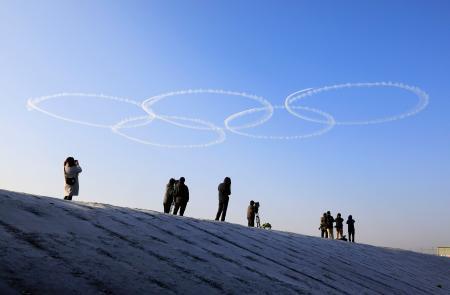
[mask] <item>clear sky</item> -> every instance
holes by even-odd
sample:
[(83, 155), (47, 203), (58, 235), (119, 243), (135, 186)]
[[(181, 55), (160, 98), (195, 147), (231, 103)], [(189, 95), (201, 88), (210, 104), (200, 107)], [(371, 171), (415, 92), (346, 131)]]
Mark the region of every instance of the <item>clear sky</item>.
[[(448, 1), (105, 1), (2, 1), (0, 12), (0, 188), (63, 198), (62, 162), (71, 154), (79, 160), (84, 171), (80, 177), (80, 195), (77, 200), (100, 202), (162, 211), (162, 201), (165, 185), (170, 177), (185, 176), (192, 195), (185, 215), (212, 220), (217, 208), (217, 186), (226, 175), (232, 178), (232, 190), (227, 221), (244, 224), (247, 204), (252, 199), (261, 202), (261, 217), (275, 228), (311, 235), (318, 235), (319, 218), (324, 211), (355, 216), (357, 241), (385, 246), (418, 249), (450, 244), (450, 151), (449, 82), (450, 54), (450, 5)], [(275, 141), (252, 139), (226, 132), (226, 140), (222, 144), (200, 149), (168, 149), (148, 146), (127, 140), (106, 129), (88, 127), (58, 120), (26, 108), (27, 98), (66, 92), (102, 93), (141, 101), (155, 95), (176, 90), (208, 88), (245, 92), (264, 97), (274, 105), (282, 105), (287, 95), (300, 89), (352, 82), (372, 82), (392, 81), (420, 87), (430, 95), (430, 105), (419, 114), (399, 121), (370, 126), (338, 126), (320, 137), (303, 140)], [(398, 114), (412, 108), (417, 102), (417, 97), (400, 89), (380, 88), (354, 88), (322, 93), (295, 104), (318, 108), (334, 116), (336, 120), (366, 120)], [(187, 95), (168, 98), (155, 104), (154, 110), (160, 114), (202, 119), (223, 127), (223, 120), (231, 114), (261, 105), (252, 100), (224, 95)], [(42, 103), (41, 107), (66, 117), (101, 124), (114, 124), (125, 118), (146, 115), (138, 106), (96, 98), (64, 97)], [(122, 131), (137, 138), (173, 144), (197, 144), (213, 140), (216, 134), (203, 130), (183, 129), (158, 120), (146, 126)], [(282, 109), (276, 109), (271, 121), (246, 132), (262, 135), (299, 135), (319, 130), (325, 126), (295, 118)], [(236, 123), (262, 118), (265, 112), (258, 112)]]

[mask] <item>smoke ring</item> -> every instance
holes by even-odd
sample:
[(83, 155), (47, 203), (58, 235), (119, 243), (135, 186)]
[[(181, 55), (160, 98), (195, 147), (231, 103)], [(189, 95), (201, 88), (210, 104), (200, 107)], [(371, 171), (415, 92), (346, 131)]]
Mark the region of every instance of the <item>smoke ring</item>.
[(171, 116), (162, 116), (155, 113), (150, 107), (156, 103), (161, 100), (169, 97), (181, 95), (196, 94), (214, 94), (223, 95), (238, 96), (254, 100), (262, 104), (267, 114), (261, 119), (255, 122), (240, 126), (233, 127), (236, 129), (242, 129), (255, 127), (260, 125), (268, 121), (272, 117), (273, 113), (273, 107), (271, 103), (267, 100), (262, 97), (256, 95), (250, 94), (243, 92), (229, 91), (220, 89), (191, 89), (187, 90), (183, 90), (165, 93), (154, 96), (144, 100), (141, 104), (141, 106), (145, 112), (147, 112), (149, 115), (157, 118), (179, 127), (192, 129), (203, 130), (207, 130), (211, 128), (207, 127), (202, 127), (188, 124), (184, 124), (171, 120)]
[[(264, 108), (255, 108), (246, 110), (232, 115), (227, 118), (225, 122), (226, 129), (234, 133), (239, 135), (256, 139), (282, 140), (294, 140), (303, 139), (320, 136), (330, 131), (335, 125), (335, 121), (333, 117), (329, 114), (320, 110), (302, 106), (294, 106), (290, 108), (296, 109), (300, 109), (312, 112), (320, 115), (326, 118), (326, 126), (318, 131), (311, 133), (302, 135), (284, 136), (256, 135), (240, 131), (235, 130), (235, 128), (230, 127), (229, 124), (231, 121), (243, 116), (256, 112), (264, 110)], [(274, 106), (274, 109), (287, 109), (282, 105), (280, 106)]]
[[(149, 118), (148, 116), (143, 116), (131, 118), (126, 119), (119, 122), (111, 128), (113, 132), (129, 140), (134, 141), (138, 143), (158, 147), (175, 149), (176, 148), (205, 148), (214, 145), (219, 144), (224, 142), (226, 138), (226, 135), (223, 129), (224, 128), (220, 128), (209, 122), (198, 119), (189, 118), (176, 116), (171, 116), (159, 115), (154, 118), (167, 122), (176, 122), (172, 120), (179, 120), (195, 122), (195, 123), (207, 126), (204, 130), (213, 131), (219, 136), (215, 140), (202, 144), (178, 145), (165, 144), (143, 140), (126, 134), (121, 131), (121, 129), (126, 128), (124, 125), (133, 122), (141, 120), (145, 120)], [(149, 121), (142, 125), (148, 124), (153, 121), (146, 120)], [(137, 124), (132, 125), (136, 126)]]
[(376, 119), (364, 121), (336, 121), (335, 125), (364, 125), (377, 124), (399, 120), (415, 115), (424, 109), (425, 109), (429, 102), (429, 95), (424, 91), (418, 87), (396, 82), (373, 82), (369, 83), (350, 83), (327, 86), (319, 88), (312, 88), (307, 91), (303, 90), (295, 92), (287, 96), (285, 100), (285, 107), (288, 112), (297, 117), (312, 122), (326, 124), (326, 121), (311, 118), (301, 115), (294, 111), (291, 105), (295, 101), (300, 100), (306, 97), (314, 95), (322, 92), (339, 89), (361, 87), (391, 87), (403, 89), (413, 93), (419, 98), (419, 102), (411, 109), (407, 111), (397, 115)]
[[(68, 122), (97, 128), (102, 128), (111, 129), (114, 125), (99, 124), (86, 121), (78, 120), (59, 115), (39, 107), (39, 104), (45, 101), (58, 98), (72, 96), (80, 97), (99, 98), (121, 102), (131, 104), (136, 106), (140, 108), (140, 103), (136, 101), (125, 98), (101, 94), (85, 93), (65, 93), (60, 93), (28, 99), (27, 106), (29, 110), (35, 110), (54, 118)], [(142, 124), (138, 124), (125, 127), (123, 128), (133, 128), (148, 124), (148, 122)], [(155, 118), (150, 114), (147, 118), (147, 120), (151, 121)]]

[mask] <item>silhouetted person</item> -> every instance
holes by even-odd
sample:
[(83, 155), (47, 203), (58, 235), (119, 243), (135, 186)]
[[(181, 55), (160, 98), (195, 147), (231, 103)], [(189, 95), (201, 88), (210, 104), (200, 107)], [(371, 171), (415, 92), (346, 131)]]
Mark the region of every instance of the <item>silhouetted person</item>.
[(248, 226), (250, 227), (254, 227), (255, 219), (255, 204), (253, 200), (251, 200), (247, 210), (247, 214)]
[(327, 226), (328, 238), (333, 239), (334, 239), (333, 227), (334, 219), (330, 212), (331, 211), (327, 211)]
[(343, 237), (343, 223), (344, 219), (342, 218), (340, 213), (338, 213), (336, 218), (335, 220), (336, 226), (335, 224), (336, 230), (336, 239), (342, 239)]
[(185, 178), (181, 177), (177, 183), (176, 181), (174, 192), (175, 203), (174, 210), (173, 214), (175, 215), (179, 212), (177, 211), (180, 210), (180, 216), (183, 216), (188, 202), (189, 200), (189, 190), (187, 186), (185, 184)]
[(72, 157), (69, 157), (65, 160), (64, 165), (65, 187), (65, 195), (64, 199), (67, 200), (72, 200), (73, 195), (74, 196), (78, 196), (79, 192), (79, 184), (78, 175), (82, 172), (82, 168), (79, 165), (78, 160), (76, 160)]
[(354, 225), (355, 221), (352, 217), (352, 215), (349, 215), (347, 220), (346, 222), (348, 226), (348, 241), (354, 243), (355, 232), (355, 228)]
[(164, 209), (164, 213), (170, 213), (170, 210), (172, 205), (174, 201), (174, 191), (175, 179), (173, 178), (171, 178), (166, 186), (166, 189), (164, 198), (163, 203)]
[(224, 181), (223, 182), (219, 184), (218, 189), (219, 205), (215, 220), (219, 220), (220, 216), (221, 217), (221, 221), (225, 221), (226, 214), (229, 200), (229, 196), (231, 193), (231, 180), (229, 177), (225, 177)]
[(327, 225), (327, 214), (325, 213), (323, 213), (323, 215), (320, 220), (320, 225), (319, 230), (321, 230), (321, 237), (324, 238), (328, 238)]

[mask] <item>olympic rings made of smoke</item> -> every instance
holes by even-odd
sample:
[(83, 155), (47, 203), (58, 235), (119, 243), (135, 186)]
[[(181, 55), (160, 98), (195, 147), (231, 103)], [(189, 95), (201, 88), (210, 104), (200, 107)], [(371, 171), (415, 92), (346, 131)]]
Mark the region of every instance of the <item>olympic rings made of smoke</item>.
[[(225, 130), (238, 135), (256, 139), (281, 140), (297, 140), (320, 136), (328, 132), (337, 125), (364, 125), (385, 123), (403, 119), (418, 114), (429, 104), (429, 95), (419, 87), (393, 82), (373, 82), (371, 83), (351, 83), (339, 84), (317, 88), (309, 88), (294, 92), (286, 97), (284, 105), (275, 107), (263, 97), (243, 92), (230, 91), (218, 89), (193, 89), (169, 92), (150, 97), (141, 102), (125, 98), (101, 94), (83, 93), (61, 93), (28, 99), (27, 106), (29, 110), (35, 110), (54, 118), (68, 122), (92, 127), (109, 129), (116, 134), (138, 143), (157, 147), (170, 148), (203, 148), (222, 143), (226, 140)], [(403, 89), (416, 95), (419, 99), (418, 103), (412, 108), (402, 113), (393, 116), (363, 121), (336, 121), (333, 116), (321, 110), (303, 106), (292, 106), (294, 102), (323, 92), (349, 88), (360, 88), (363, 87), (367, 88), (378, 87), (390, 87)], [(209, 122), (196, 118), (188, 118), (180, 116), (171, 116), (155, 113), (151, 107), (161, 100), (175, 96), (197, 94), (206, 94), (237, 96), (256, 101), (263, 106), (249, 109), (230, 115), (224, 121), (224, 129)], [(69, 96), (74, 96), (105, 99), (134, 105), (142, 109), (147, 115), (123, 119), (112, 125), (107, 125), (72, 119), (47, 111), (39, 106), (41, 102)], [(138, 128), (150, 124), (155, 120), (161, 120), (181, 128), (212, 131), (218, 137), (207, 143), (181, 145), (164, 144), (141, 139), (127, 135), (122, 129)], [(271, 119), (275, 110), (285, 110), (292, 115), (303, 120), (320, 124), (325, 126), (317, 131), (308, 134), (296, 135), (258, 135), (240, 130), (252, 128), (263, 124)], [(231, 127), (229, 123), (240, 117), (264, 111), (265, 115), (257, 121), (243, 125)], [(324, 120), (311, 118), (294, 111), (298, 109), (323, 116)], [(195, 125), (180, 123), (179, 121), (195, 123)]]

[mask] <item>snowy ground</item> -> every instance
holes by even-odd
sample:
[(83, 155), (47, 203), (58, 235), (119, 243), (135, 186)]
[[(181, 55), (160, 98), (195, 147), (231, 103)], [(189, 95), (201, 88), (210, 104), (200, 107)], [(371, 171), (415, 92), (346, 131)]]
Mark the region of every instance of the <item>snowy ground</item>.
[(153, 211), (118, 207), (104, 204), (73, 202), (0, 190), (0, 294), (205, 294), (300, 294), (305, 293), (328, 294), (450, 294), (450, 259), (411, 252), (322, 239), (290, 233), (249, 228), (238, 225), (169, 215)]

